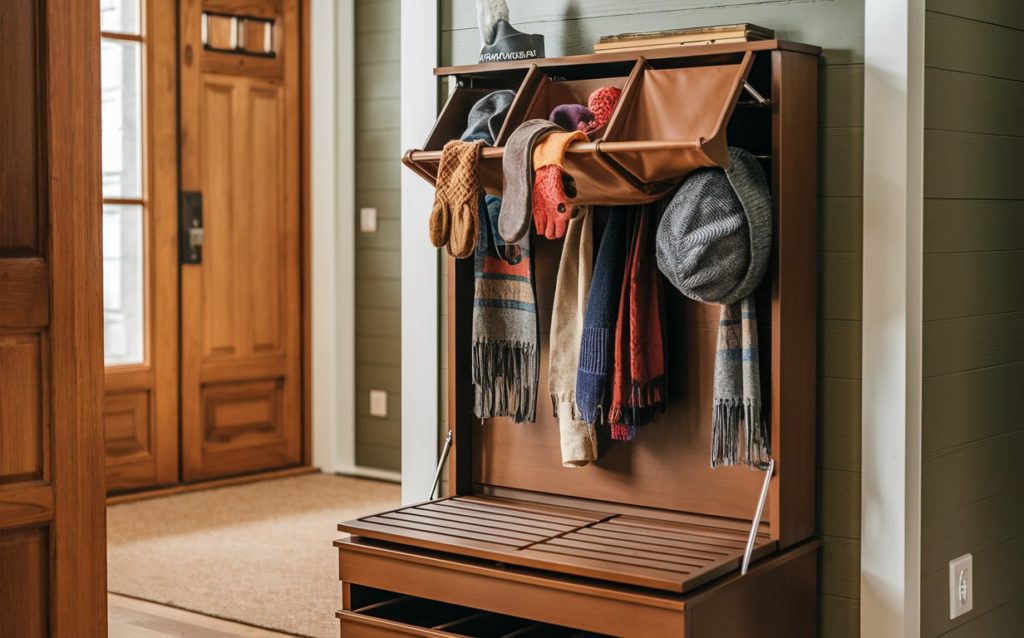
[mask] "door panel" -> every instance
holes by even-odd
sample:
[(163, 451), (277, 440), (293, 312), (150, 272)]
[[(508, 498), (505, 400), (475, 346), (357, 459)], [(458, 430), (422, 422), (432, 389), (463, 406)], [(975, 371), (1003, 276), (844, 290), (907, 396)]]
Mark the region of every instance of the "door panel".
[(46, 376), (43, 370), (42, 334), (0, 334), (0, 387), (4, 392), (4, 398), (0, 404), (0, 424), (17, 424), (17, 427), (0, 427), (0, 485), (20, 483), (43, 479), (43, 471), (46, 466), (44, 455), (47, 446), (48, 422), (44, 415), (43, 386)]
[(44, 526), (0, 533), (0, 574), (12, 574), (25, 575), (25, 578), (3, 579), (4, 596), (0, 603), (0, 625), (4, 630), (4, 635), (29, 637), (46, 636), (48, 625), (48, 556), (49, 546), (47, 530)]
[(103, 375), (100, 202), (98, 13), (92, 4), (59, 0), (4, 0), (0, 5), (0, 144), (4, 156), (0, 160), (0, 634), (31, 638), (46, 636), (105, 637), (105, 542), (101, 403)]
[[(182, 189), (202, 193), (204, 238), (201, 263), (181, 266), (182, 366), (182, 468), (184, 480), (195, 480), (297, 464), (302, 461), (300, 236), (299, 231), (299, 87), (298, 6), (295, 0), (278, 1), (184, 0), (181, 4), (181, 119)], [(260, 49), (260, 55), (220, 50), (233, 42), (248, 51)], [(203, 45), (203, 20), (208, 20), (207, 37), (216, 40)], [(263, 54), (267, 44), (273, 55)]]
[(104, 408), (106, 443), (106, 451), (108, 458), (131, 460), (141, 457), (148, 457), (153, 455), (150, 410), (149, 391), (107, 392)]

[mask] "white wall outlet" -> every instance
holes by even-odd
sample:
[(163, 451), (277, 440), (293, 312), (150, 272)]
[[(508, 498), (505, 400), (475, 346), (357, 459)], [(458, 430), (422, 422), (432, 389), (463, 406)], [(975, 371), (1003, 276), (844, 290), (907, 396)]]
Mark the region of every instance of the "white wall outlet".
[(972, 610), (973, 606), (973, 559), (972, 554), (966, 554), (949, 562), (950, 619), (954, 619)]
[(388, 396), (386, 390), (370, 390), (369, 395), (369, 411), (371, 416), (378, 417), (387, 417), (388, 411)]
[(377, 219), (377, 209), (373, 207), (364, 207), (360, 209), (360, 231), (363, 233), (376, 233), (378, 228)]

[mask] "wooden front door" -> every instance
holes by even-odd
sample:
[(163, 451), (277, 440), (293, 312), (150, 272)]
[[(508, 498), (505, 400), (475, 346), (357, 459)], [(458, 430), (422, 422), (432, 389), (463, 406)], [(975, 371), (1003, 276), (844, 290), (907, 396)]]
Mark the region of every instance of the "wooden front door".
[(196, 207), (201, 197), (201, 220), (188, 220), (183, 229), (184, 257), (181, 273), (181, 436), (183, 480), (190, 481), (300, 463), (302, 451), (300, 237), (300, 32), (298, 0), (181, 0), (179, 14), (181, 189)]
[(3, 0), (0, 4), (0, 226), (0, 635), (26, 638), (49, 636), (106, 637), (105, 517), (101, 404), (103, 388), (99, 76), (98, 12), (93, 4), (68, 0)]

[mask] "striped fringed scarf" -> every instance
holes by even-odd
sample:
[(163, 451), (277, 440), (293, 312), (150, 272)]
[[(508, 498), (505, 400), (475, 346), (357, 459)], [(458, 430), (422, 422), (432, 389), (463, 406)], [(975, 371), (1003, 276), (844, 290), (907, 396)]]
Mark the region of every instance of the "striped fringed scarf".
[(612, 401), (609, 413), (612, 438), (616, 440), (632, 440), (636, 435), (636, 428), (652, 421), (657, 413), (664, 410), (666, 373), (663, 331), (663, 318), (661, 278), (654, 266), (655, 248), (651, 227), (655, 222), (655, 205), (649, 205), (630, 210), (632, 231), (620, 296), (619, 313), (616, 325), (614, 375), (612, 382)]
[(472, 379), (475, 386), (475, 415), (480, 419), (503, 416), (511, 417), (515, 422), (534, 421), (539, 382), (539, 368), (538, 326), (533, 283), (532, 258), (529, 233), (519, 243), (518, 260), (514, 265), (494, 254), (492, 234), (496, 231), (485, 205), (480, 210), (480, 235), (474, 255), (474, 273), (475, 277), (472, 340)]
[(755, 304), (752, 295), (736, 303), (722, 305), (717, 344), (714, 384), (714, 400), (712, 420), (712, 441), (711, 466), (745, 464), (756, 467), (767, 465), (771, 455), (768, 425), (762, 414), (758, 345)]

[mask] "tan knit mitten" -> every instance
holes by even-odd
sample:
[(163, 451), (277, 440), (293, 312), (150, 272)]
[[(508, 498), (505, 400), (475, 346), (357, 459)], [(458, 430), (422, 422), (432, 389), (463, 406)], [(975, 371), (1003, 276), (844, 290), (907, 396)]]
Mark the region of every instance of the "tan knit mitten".
[(479, 155), (484, 141), (464, 142), (453, 140), (444, 145), (439, 165), (435, 198), (429, 224), (431, 243), (438, 248), (447, 244), (449, 253), (458, 258), (470, 257), (473, 253), (477, 238), (480, 183), (479, 178)]

